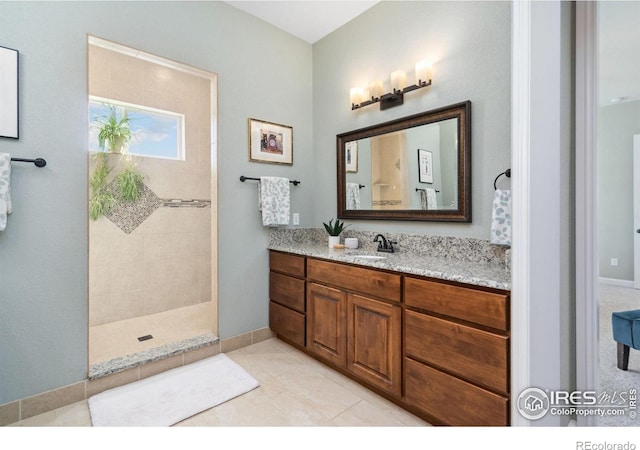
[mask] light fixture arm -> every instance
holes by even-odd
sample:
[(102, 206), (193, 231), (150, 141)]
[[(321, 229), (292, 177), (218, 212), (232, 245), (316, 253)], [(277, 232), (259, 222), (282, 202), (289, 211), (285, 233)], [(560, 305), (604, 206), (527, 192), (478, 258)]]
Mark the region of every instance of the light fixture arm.
[(375, 103), (380, 103), (380, 110), (384, 110), (396, 106), (402, 105), (404, 101), (404, 94), (418, 89), (430, 86), (433, 80), (429, 79), (428, 81), (418, 80), (417, 84), (410, 85), (400, 90), (394, 88), (393, 91), (376, 97), (373, 96), (368, 100), (358, 103), (352, 103), (352, 111)]

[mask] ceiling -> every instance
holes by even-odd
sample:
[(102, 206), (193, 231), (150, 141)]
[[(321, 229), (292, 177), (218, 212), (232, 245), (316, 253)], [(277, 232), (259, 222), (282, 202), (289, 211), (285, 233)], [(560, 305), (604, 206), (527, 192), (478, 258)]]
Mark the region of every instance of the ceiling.
[[(640, 1), (600, 1), (599, 6), (599, 39), (599, 102), (601, 106), (628, 101), (640, 100), (640, 76), (636, 76), (640, 71)], [(353, 1), (312, 0), (296, 1), (268, 1), (227, 1), (226, 3), (263, 20), (311, 44), (316, 42), (375, 5), (378, 1), (357, 0)]]
[(225, 1), (230, 5), (261, 19), (303, 40), (312, 44), (316, 42), (348, 22), (377, 3), (378, 1), (357, 0), (353, 1), (299, 1)]

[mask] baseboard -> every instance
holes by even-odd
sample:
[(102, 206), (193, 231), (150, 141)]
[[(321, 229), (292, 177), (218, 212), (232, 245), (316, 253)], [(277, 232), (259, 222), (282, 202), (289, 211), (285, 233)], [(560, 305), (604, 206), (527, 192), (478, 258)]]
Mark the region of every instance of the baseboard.
[(219, 340), (214, 344), (139, 366), (129, 370), (102, 377), (94, 380), (86, 379), (73, 384), (0, 405), (0, 426), (10, 426), (17, 422), (88, 398), (107, 389), (130, 383), (146, 377), (220, 353), (228, 352), (269, 339), (275, 336), (268, 326), (248, 332), (241, 335)]
[(619, 279), (611, 278), (600, 277), (599, 282), (604, 284), (617, 286), (621, 287), (634, 288), (634, 281), (632, 280), (621, 280)]

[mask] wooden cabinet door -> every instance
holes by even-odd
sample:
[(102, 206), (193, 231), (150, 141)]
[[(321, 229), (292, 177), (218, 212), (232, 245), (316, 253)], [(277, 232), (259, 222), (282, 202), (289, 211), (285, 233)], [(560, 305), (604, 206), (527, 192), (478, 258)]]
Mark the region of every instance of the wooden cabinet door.
[(347, 329), (347, 369), (363, 380), (382, 389), (391, 394), (400, 397), (401, 393), (401, 310), (399, 306), (375, 300), (354, 294), (348, 294)]
[(309, 351), (339, 367), (344, 368), (346, 364), (346, 292), (313, 283), (308, 283), (307, 288), (307, 347)]

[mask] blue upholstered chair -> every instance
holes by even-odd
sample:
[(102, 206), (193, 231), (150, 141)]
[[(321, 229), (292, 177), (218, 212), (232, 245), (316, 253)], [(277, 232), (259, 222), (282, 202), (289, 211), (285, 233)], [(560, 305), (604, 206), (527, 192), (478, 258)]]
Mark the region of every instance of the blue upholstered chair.
[(622, 370), (628, 370), (629, 352), (629, 348), (640, 349), (640, 310), (631, 310), (633, 311), (616, 312), (612, 313), (612, 321), (613, 337), (617, 344), (617, 367)]

